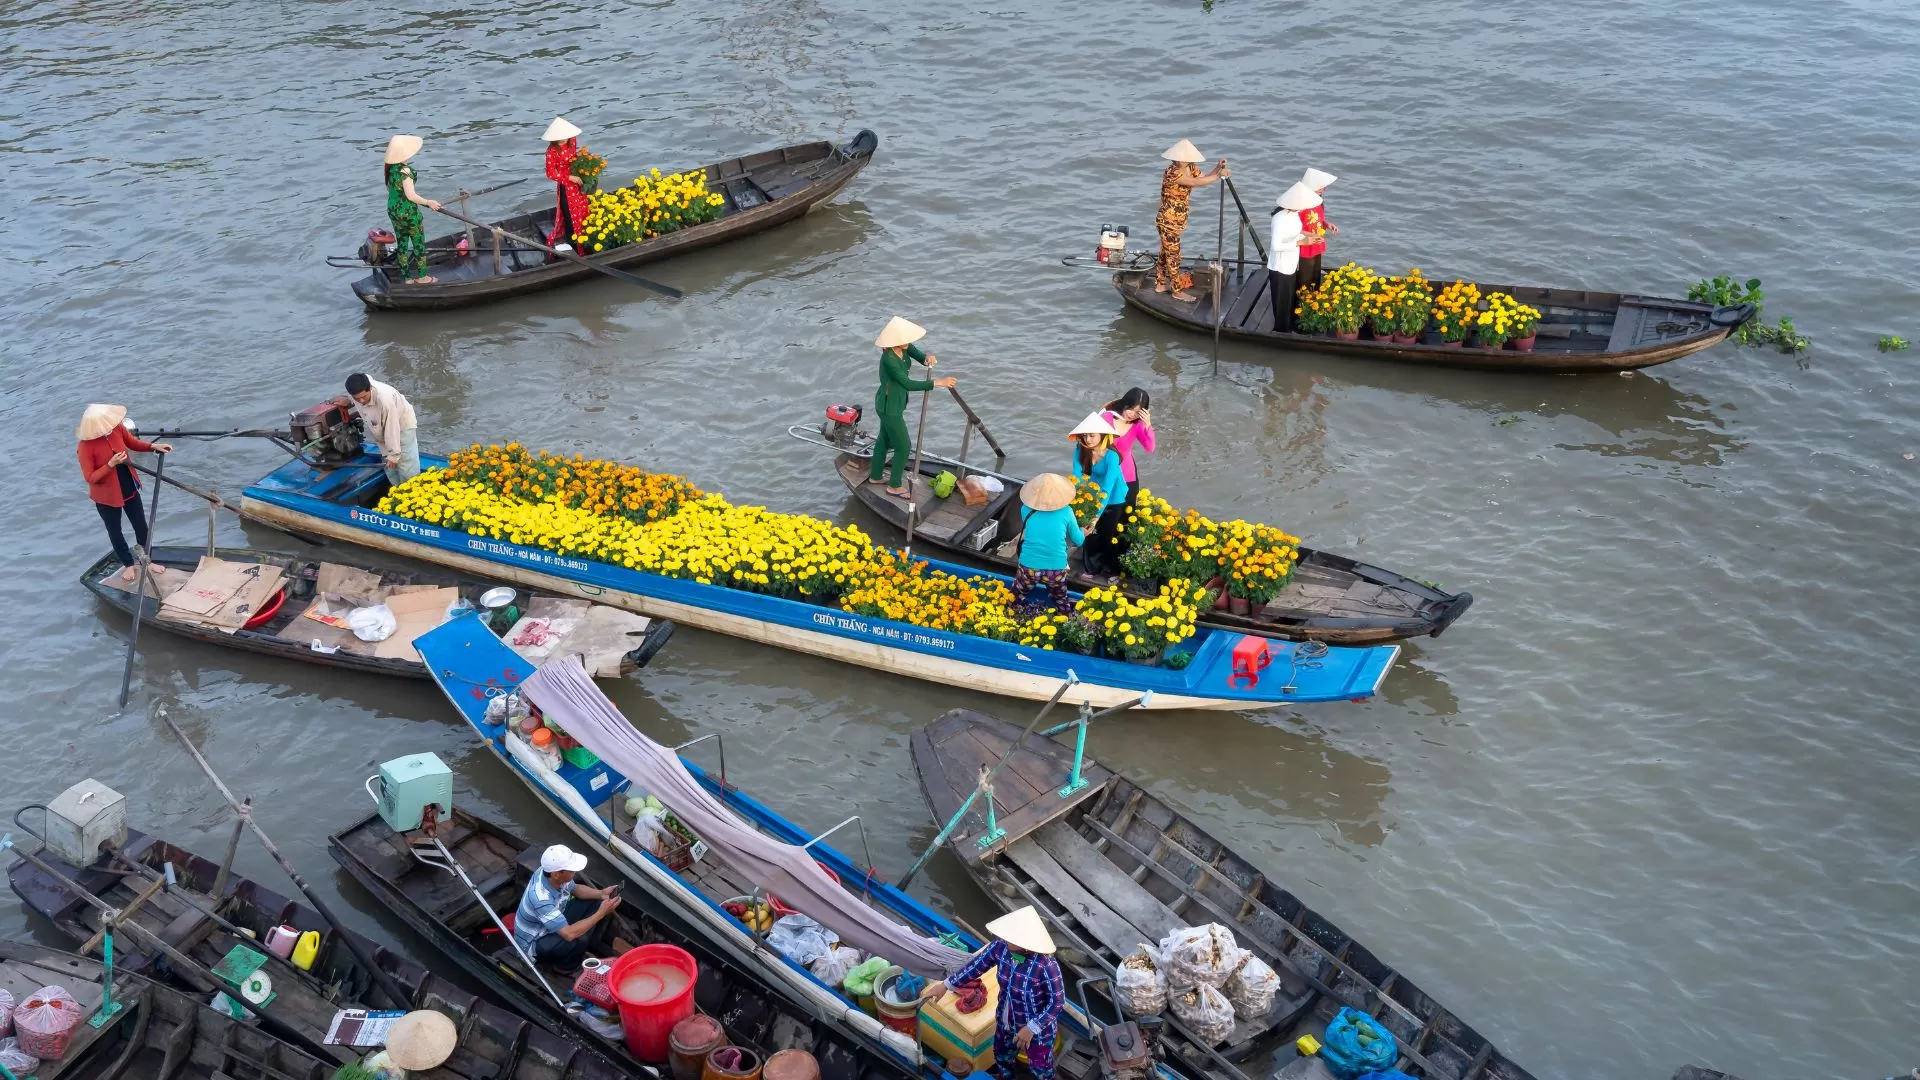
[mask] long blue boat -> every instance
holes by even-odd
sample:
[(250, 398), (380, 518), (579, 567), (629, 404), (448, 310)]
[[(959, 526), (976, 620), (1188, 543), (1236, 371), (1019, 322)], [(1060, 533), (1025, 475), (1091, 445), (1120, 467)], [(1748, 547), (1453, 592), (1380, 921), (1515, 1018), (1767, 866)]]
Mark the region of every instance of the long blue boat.
[[(1292, 703), (1366, 699), (1374, 694), (1398, 655), (1398, 646), (1347, 648), (1264, 639), (1204, 626), (1176, 648), (1192, 655), (1183, 671), (926, 629), (793, 600), (674, 578), (479, 536), (376, 511), (389, 486), (377, 455), (366, 454), (337, 468), (317, 468), (295, 459), (244, 489), (242, 514), (296, 532), (335, 538), (560, 594), (583, 596), (645, 615), (915, 678), (1039, 701), (1053, 699), (1065, 682), (1073, 684), (1060, 700), (1104, 709), (1148, 696), (1141, 707), (1155, 709), (1252, 709)], [(956, 574), (1010, 578), (930, 560), (930, 566)], [(445, 467), (446, 458), (422, 457), (426, 469)]]

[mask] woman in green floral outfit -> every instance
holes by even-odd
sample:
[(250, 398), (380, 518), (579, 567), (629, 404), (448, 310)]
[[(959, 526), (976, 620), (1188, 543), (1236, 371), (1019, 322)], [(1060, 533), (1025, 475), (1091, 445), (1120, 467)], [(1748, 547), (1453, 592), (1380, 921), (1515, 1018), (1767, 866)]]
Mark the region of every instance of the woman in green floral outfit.
[(413, 284), (433, 283), (436, 279), (426, 275), (427, 259), (421, 205), (438, 211), (441, 205), (438, 201), (421, 196), (415, 189), (415, 171), (406, 162), (422, 148), (423, 140), (415, 135), (395, 135), (390, 140), (385, 154), (384, 174), (388, 195), (388, 211), (396, 242), (395, 256), (405, 282)]

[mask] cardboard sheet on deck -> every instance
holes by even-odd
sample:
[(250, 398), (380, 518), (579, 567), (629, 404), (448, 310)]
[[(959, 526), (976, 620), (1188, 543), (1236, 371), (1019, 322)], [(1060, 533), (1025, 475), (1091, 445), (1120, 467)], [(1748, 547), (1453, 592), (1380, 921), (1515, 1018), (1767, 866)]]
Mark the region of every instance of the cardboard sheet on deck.
[(387, 593), (378, 574), (353, 567), (321, 562), (316, 570), (315, 593), (321, 596), (335, 596), (347, 602), (351, 608), (379, 603)]
[[(139, 591), (146, 597), (163, 599), (173, 594), (189, 580), (190, 574), (185, 571), (150, 563), (148, 572), (152, 578), (150, 582), (144, 579), (139, 580)], [(103, 584), (130, 594), (135, 591), (135, 583), (122, 580), (118, 570), (105, 577)]]
[(397, 627), (393, 634), (375, 645), (374, 656), (420, 661), (419, 655), (412, 645), (413, 639), (427, 633), (445, 621), (448, 609), (459, 597), (458, 588), (442, 587), (403, 592), (396, 590), (387, 597), (386, 604), (395, 616)]
[(219, 629), (230, 634), (241, 628), (284, 583), (284, 573), (279, 566), (256, 563), (234, 562), (202, 556), (195, 571), (182, 586), (167, 597), (162, 606), (162, 616)]
[[(520, 655), (537, 665), (554, 656), (580, 654), (587, 672), (595, 677), (619, 678), (622, 658), (639, 644), (650, 623), (648, 618), (621, 609), (580, 600), (538, 597), (530, 603), (526, 614), (503, 639)], [(541, 645), (523, 645), (515, 642), (524, 627), (535, 618), (553, 619), (556, 627), (566, 622), (565, 633)]]

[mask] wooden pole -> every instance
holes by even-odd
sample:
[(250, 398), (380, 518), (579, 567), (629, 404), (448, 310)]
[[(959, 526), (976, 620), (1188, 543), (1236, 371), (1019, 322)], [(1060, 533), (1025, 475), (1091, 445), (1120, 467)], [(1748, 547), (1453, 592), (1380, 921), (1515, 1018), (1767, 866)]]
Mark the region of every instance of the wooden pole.
[(910, 561), (918, 511), (914, 483), (919, 479), (922, 460), (922, 446), (931, 390), (922, 392), (922, 401), (916, 432), (912, 465), (907, 477), (908, 501), (908, 513), (905, 534), (904, 554)]
[[(132, 671), (146, 600), (145, 594), (149, 585), (153, 586), (153, 601), (157, 607), (162, 601), (159, 588), (152, 577), (149, 551), (157, 521), (158, 502), (161, 492), (161, 485), (158, 481), (152, 493), (153, 497), (148, 516), (147, 542), (140, 546), (137, 563), (138, 571), (135, 583), (133, 621), (123, 668), (123, 677), (119, 697), (119, 707), (124, 709), (129, 702)], [(158, 456), (157, 468), (154, 473), (157, 481), (163, 480), (166, 454), (162, 451)]]
[[(237, 853), (237, 849), (245, 828), (245, 819), (236, 819), (225, 856), (217, 872), (211, 893), (217, 903), (225, 894), (226, 888)], [(251, 806), (250, 797), (243, 801), (243, 810), (250, 813)]]
[(1212, 359), (1213, 375), (1218, 373), (1219, 344), (1223, 312), (1222, 308), (1224, 261), (1224, 212), (1227, 178), (1223, 178), (1219, 191), (1216, 242), (1216, 257), (1213, 268), (1213, 291), (1214, 325)]

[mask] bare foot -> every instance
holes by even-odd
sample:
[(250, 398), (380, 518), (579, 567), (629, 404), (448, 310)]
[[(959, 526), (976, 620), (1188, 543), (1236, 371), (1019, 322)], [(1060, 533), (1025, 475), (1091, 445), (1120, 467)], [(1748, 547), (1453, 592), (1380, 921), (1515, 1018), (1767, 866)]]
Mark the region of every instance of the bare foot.
[(134, 581), (138, 575), (138, 567), (131, 565), (124, 568), (119, 576), (121, 581), (126, 583), (130, 583)]
[(1167, 291), (1166, 285), (1155, 283), (1154, 291), (1158, 293), (1163, 293)]
[(1184, 290), (1179, 290), (1172, 294), (1174, 299), (1186, 302), (1192, 302), (1198, 298), (1191, 293)]
[(409, 280), (407, 284), (427, 284), (436, 283), (437, 279), (432, 276), (426, 276), (420, 278)]
[(871, 486), (884, 486), (887, 482), (883, 479), (879, 478), (868, 479), (866, 483)]

